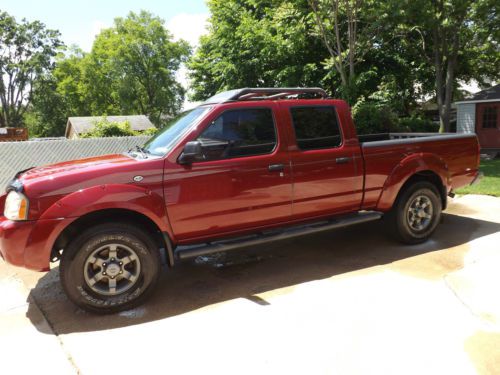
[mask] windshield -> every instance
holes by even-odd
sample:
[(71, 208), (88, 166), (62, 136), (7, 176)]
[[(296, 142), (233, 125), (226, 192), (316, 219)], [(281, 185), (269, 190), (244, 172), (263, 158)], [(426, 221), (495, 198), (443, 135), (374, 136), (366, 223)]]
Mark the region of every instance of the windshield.
[(203, 106), (181, 113), (171, 121), (171, 125), (167, 126), (160, 132), (145, 144), (144, 149), (147, 153), (157, 156), (163, 156), (172, 149), (172, 148), (181, 137), (186, 134), (187, 131), (213, 107)]

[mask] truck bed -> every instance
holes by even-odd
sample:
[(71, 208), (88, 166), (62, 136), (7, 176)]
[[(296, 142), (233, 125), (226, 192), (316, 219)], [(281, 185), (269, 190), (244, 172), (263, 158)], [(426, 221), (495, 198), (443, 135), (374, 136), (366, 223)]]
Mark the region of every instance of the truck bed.
[(443, 134), (431, 133), (385, 133), (381, 134), (360, 135), (359, 139), (365, 167), (364, 195), (363, 208), (386, 208), (381, 201), (383, 195), (398, 176), (403, 165), (407, 165), (407, 176), (412, 176), (411, 167), (417, 170), (419, 165), (424, 162), (428, 165), (433, 165), (443, 170), (447, 183), (451, 188), (447, 193), (456, 188), (466, 185), (472, 181), (478, 170), (479, 164), (479, 145), (475, 134), (461, 134), (447, 133)]

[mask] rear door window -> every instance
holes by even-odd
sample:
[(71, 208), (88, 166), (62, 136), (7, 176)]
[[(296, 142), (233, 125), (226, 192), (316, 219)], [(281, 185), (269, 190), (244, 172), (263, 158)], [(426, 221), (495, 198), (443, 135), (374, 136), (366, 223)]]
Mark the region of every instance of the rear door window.
[(291, 107), (291, 113), (297, 144), (301, 150), (325, 149), (339, 147), (342, 143), (342, 139), (336, 111), (334, 107), (324, 106), (310, 106), (306, 107)]

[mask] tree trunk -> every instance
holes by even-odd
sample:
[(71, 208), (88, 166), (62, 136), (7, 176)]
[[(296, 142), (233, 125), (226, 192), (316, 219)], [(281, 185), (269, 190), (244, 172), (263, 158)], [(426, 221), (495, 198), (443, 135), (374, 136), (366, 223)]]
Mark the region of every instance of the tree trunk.
[(447, 63), (446, 81), (445, 94), (445, 100), (444, 105), (443, 118), (444, 132), (450, 132), (451, 107), (451, 103), (453, 98), (454, 85), (455, 75), (455, 70), (457, 62), (458, 51), (459, 47), (459, 31), (457, 26), (457, 30), (455, 30), (452, 45), (452, 49), (449, 57)]
[(437, 25), (433, 31), (434, 47), (434, 65), (435, 69), (436, 91), (436, 98), (439, 116), (440, 123), (440, 127), (439, 132), (444, 132), (443, 111), (443, 59), (440, 47), (439, 30)]
[[(331, 8), (328, 12), (333, 21), (333, 32), (335, 37), (331, 39), (324, 25), (320, 15), (322, 11), (320, 8), (317, 0), (308, 0), (313, 11), (314, 17), (324, 43), (329, 53), (333, 60), (335, 69), (338, 73), (340, 77), (342, 86), (345, 92), (350, 92), (353, 78), (354, 78), (354, 69), (356, 57), (356, 25), (357, 21), (356, 16), (352, 13), (357, 13), (358, 9), (352, 9), (349, 0), (343, 0), (348, 10), (348, 33), (347, 38), (344, 36), (346, 40), (343, 44), (339, 19), (339, 14), (340, 0), (331, 0)], [(347, 64), (345, 64), (346, 57), (344, 55), (344, 44), (349, 48), (347, 59)], [(356, 2), (355, 7), (359, 6)]]

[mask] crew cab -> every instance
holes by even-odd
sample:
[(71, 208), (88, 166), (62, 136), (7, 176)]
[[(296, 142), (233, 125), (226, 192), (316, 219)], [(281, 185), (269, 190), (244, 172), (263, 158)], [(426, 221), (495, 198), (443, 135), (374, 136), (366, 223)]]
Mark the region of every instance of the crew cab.
[(69, 299), (82, 308), (101, 314), (128, 309), (139, 304), (151, 293), (160, 272), (162, 260), (171, 267), (182, 260), (212, 253), (261, 245), (284, 238), (319, 232), (384, 218), (387, 227), (398, 240), (408, 244), (417, 244), (429, 238), (440, 221), (440, 216), (453, 190), (478, 180), (479, 146), (475, 135), (426, 135), (382, 134), (357, 136), (348, 105), (344, 101), (331, 99), (319, 88), (249, 88), (228, 91), (216, 95), (197, 107), (183, 113), (142, 147), (120, 154), (96, 157), (33, 168), (17, 173), (0, 200), (0, 253), (8, 263), (39, 271), (47, 271), (51, 261), (60, 261), (60, 280)]

